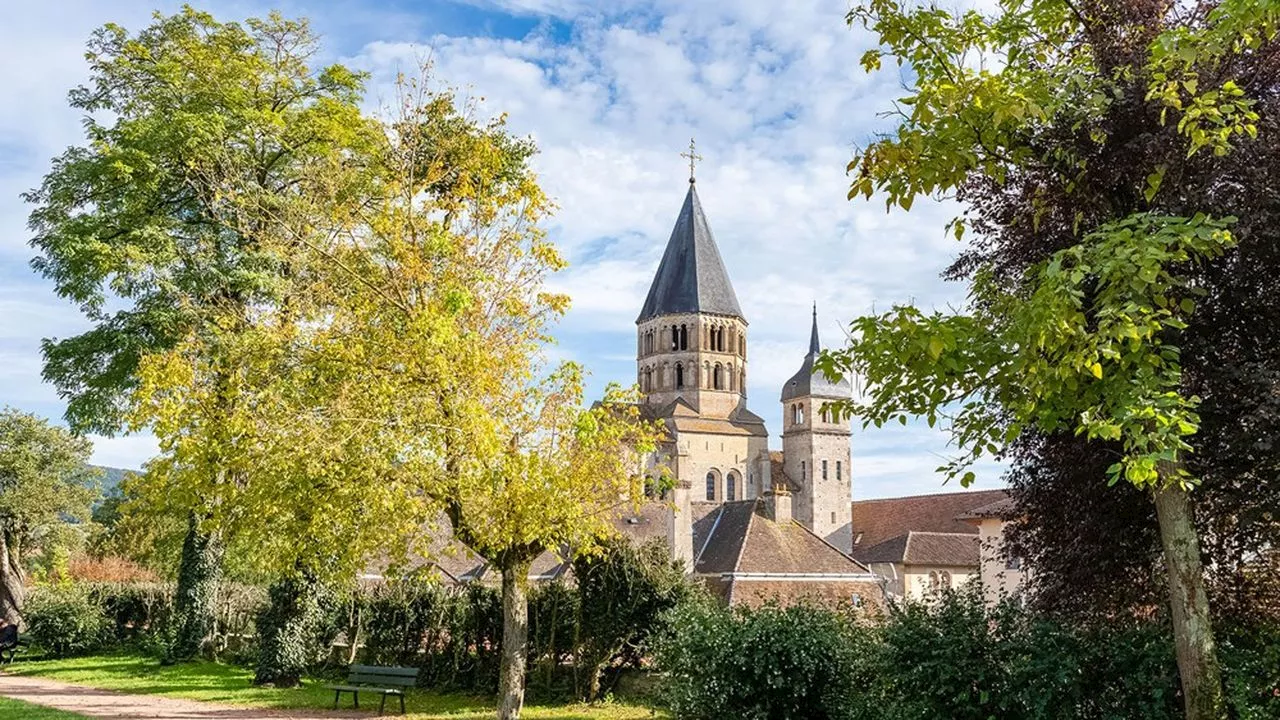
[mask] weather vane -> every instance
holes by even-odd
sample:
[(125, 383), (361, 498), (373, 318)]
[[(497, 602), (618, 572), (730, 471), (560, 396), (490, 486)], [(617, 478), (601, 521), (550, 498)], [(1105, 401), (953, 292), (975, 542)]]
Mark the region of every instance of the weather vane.
[(690, 174), (689, 181), (691, 184), (695, 182), (695, 176), (694, 174), (696, 161), (703, 159), (701, 155), (697, 154), (695, 148), (695, 140), (691, 138), (688, 153), (681, 153), (681, 156), (689, 159)]

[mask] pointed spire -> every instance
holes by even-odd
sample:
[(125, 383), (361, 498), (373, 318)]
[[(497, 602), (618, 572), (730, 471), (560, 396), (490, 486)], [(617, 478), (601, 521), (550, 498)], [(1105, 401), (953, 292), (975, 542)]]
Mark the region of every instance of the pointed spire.
[(681, 313), (710, 313), (743, 318), (736, 296), (698, 197), (695, 184), (690, 184), (685, 199), (637, 322), (642, 322), (661, 315)]
[(809, 353), (814, 355), (818, 354), (821, 350), (819, 339), (816, 309), (816, 300), (813, 305), (813, 316), (810, 342)]
[(833, 382), (822, 372), (815, 372), (814, 366), (821, 351), (818, 330), (815, 301), (813, 308), (812, 322), (809, 349), (802, 362), (800, 369), (784, 384), (780, 399), (784, 403), (796, 398), (809, 396), (831, 398), (846, 398), (851, 396), (851, 386), (848, 380)]

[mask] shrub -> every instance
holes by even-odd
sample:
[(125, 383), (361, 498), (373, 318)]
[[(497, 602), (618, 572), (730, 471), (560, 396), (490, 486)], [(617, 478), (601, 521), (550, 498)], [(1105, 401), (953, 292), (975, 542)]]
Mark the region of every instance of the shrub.
[(24, 609), (24, 617), (30, 637), (39, 646), (54, 656), (62, 657), (90, 652), (101, 647), (108, 623), (101, 606), (84, 587), (67, 583), (38, 587), (30, 596)]
[(270, 684), (280, 687), (295, 687), (300, 684), (303, 674), (325, 658), (336, 634), (332, 617), (337, 593), (308, 572), (285, 577), (273, 584), (269, 591), (269, 602), (260, 610), (256, 625), (258, 633), (259, 649), (254, 684)]
[(728, 717), (765, 718), (772, 720), (825, 720), (851, 717), (862, 680), (859, 656), (865, 654), (866, 634), (844, 615), (804, 604), (784, 608), (769, 606), (756, 610), (722, 608), (708, 600), (688, 602), (672, 611), (666, 619), (670, 629), (660, 634), (655, 646), (656, 663), (669, 675), (664, 692), (676, 717), (692, 720), (710, 720)]
[(687, 598), (690, 587), (685, 579), (682, 565), (673, 561), (664, 543), (655, 540), (637, 548), (622, 537), (605, 543), (603, 553), (578, 558), (573, 565), (579, 593), (578, 639), (577, 656), (582, 683), (577, 689), (578, 695), (589, 701), (599, 700), (609, 685), (603, 677), (606, 668), (638, 667), (647, 653), (651, 634), (660, 627), (662, 615)]

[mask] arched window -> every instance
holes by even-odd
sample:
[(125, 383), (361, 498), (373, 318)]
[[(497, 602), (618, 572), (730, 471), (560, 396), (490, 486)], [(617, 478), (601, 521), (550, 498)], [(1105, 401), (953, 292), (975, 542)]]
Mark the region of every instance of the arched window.
[(675, 351), (679, 349), (679, 327), (673, 324), (670, 329), (671, 335), (671, 350)]
[(939, 577), (940, 587), (944, 589), (948, 589), (952, 587), (952, 579), (950, 573), (945, 571), (941, 572)]
[(746, 353), (746, 339), (744, 334), (739, 341), (739, 355), (745, 359)]
[(708, 472), (706, 476), (706, 481), (705, 496), (707, 501), (714, 501), (716, 498), (716, 476), (714, 472)]
[(665, 389), (668, 385), (668, 380), (667, 378), (669, 365), (667, 363), (663, 363), (658, 369), (657, 384), (658, 389)]
[(684, 387), (684, 366), (680, 363), (675, 364), (675, 386), (678, 390)]
[(737, 500), (737, 494), (738, 478), (736, 472), (730, 472), (727, 477), (726, 482), (726, 500), (732, 502)]
[(713, 379), (713, 388), (718, 390), (722, 388), (722, 366), (718, 363), (714, 366)]
[(719, 332), (718, 341), (718, 345), (717, 350), (723, 352), (725, 349), (725, 329), (722, 327)]
[(711, 388), (712, 382), (712, 376), (711, 367), (709, 362), (704, 362), (704, 366), (700, 386), (704, 388)]
[(649, 393), (652, 389), (652, 369), (645, 369), (643, 375), (643, 390)]
[(805, 420), (805, 413), (803, 404), (799, 404), (797, 407), (797, 413), (798, 417), (797, 424), (804, 424)]
[(931, 591), (935, 591), (939, 589), (940, 585), (940, 579), (937, 572), (932, 572), (932, 570), (929, 574), (929, 588)]
[(731, 392), (737, 389), (736, 374), (732, 365), (729, 365), (727, 369), (728, 381), (728, 388)]
[(681, 350), (688, 350), (688, 337), (687, 326), (682, 324), (680, 327), (680, 337), (679, 344)]

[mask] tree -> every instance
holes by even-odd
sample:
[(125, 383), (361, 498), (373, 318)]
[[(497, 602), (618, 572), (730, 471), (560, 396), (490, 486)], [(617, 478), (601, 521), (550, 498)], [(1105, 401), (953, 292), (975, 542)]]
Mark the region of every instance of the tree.
[[(1073, 242), (1027, 268), (980, 261), (962, 271), (971, 277), (971, 313), (963, 315), (924, 314), (908, 306), (854, 323), (861, 336), (824, 363), (829, 369), (864, 372), (870, 388), (867, 402), (846, 407), (876, 424), (915, 413), (935, 419), (952, 407), (951, 432), (965, 454), (944, 468), (956, 476), (981, 455), (995, 453), (1029, 428), (1048, 433), (1063, 431), (1118, 444), (1118, 453), (1106, 473), (1152, 492), (1159, 521), (1179, 665), (1188, 718), (1220, 717), (1222, 695), (1199, 548), (1186, 491), (1196, 482), (1186, 468), (1200, 400), (1184, 385), (1177, 342), (1201, 292), (1186, 267), (1219, 257), (1235, 244), (1226, 229), (1236, 219), (1206, 217), (1197, 207), (1175, 216), (1150, 205), (1163, 188), (1169, 167), (1158, 162), (1145, 166), (1140, 183), (1112, 196), (1106, 214), (1088, 215), (1078, 209), (1069, 220)], [(854, 175), (850, 196), (886, 192), (888, 204), (910, 209), (914, 199), (984, 185), (1002, 187), (1014, 177), (1036, 175), (1042, 189), (1025, 196), (1020, 217), (1035, 228), (1045, 219), (1044, 196), (1055, 192), (1088, 197), (1098, 189), (1082, 183), (1091, 158), (1061, 134), (1106, 143), (1114, 130), (1101, 123), (1109, 107), (1139, 94), (1161, 124), (1174, 119), (1180, 154), (1221, 157), (1258, 134), (1256, 103), (1241, 86), (1232, 60), (1273, 43), (1280, 13), (1273, 3), (1238, 0), (1189, 12), (1174, 3), (1007, 2), (990, 18), (974, 11), (958, 16), (930, 7), (908, 10), (893, 0), (874, 0), (849, 14), (877, 34), (882, 47), (864, 55), (864, 68), (877, 69), (886, 53), (916, 72), (897, 132), (872, 143), (849, 166)], [(960, 238), (967, 223), (959, 217), (950, 226)]]
[[(428, 550), (432, 524), (443, 514), (457, 536), (500, 568), (504, 578), (503, 717), (517, 717), (522, 702), (527, 621), (525, 586), (529, 563), (544, 550), (588, 551), (615, 511), (639, 493), (638, 457), (655, 433), (621, 391), (612, 391), (600, 407), (583, 409), (580, 370), (570, 365), (541, 378), (548, 324), (563, 312), (567, 299), (544, 290), (544, 278), (565, 265), (538, 225), (551, 208), (527, 163), (535, 147), (507, 132), (503, 117), (482, 123), (449, 92), (429, 90), (425, 79), (402, 83), (398, 114), (383, 120), (367, 162), (317, 165), (306, 181), (315, 212), (299, 213), (305, 222), (278, 222), (259, 236), (293, 261), (292, 279), (275, 303), (261, 307), (234, 333), (189, 335), (166, 352), (151, 353), (141, 365), (136, 421), (154, 426), (166, 454), (152, 466), (155, 498), (212, 497), (209, 527), (257, 540), (265, 570), (341, 577), (382, 553), (391, 561)], [(238, 483), (219, 482), (209, 470), (207, 428), (233, 428), (239, 441), (217, 458), (237, 470)], [(244, 217), (278, 217), (263, 196), (244, 198)], [(224, 394), (254, 399), (227, 411), (218, 403)], [(221, 360), (237, 368), (223, 386), (217, 382)]]
[(71, 434), (34, 415), (6, 407), (0, 414), (0, 617), (10, 623), (21, 623), (25, 597), (23, 556), (30, 543), (43, 532), (71, 521), (87, 521), (90, 515), (91, 505), (98, 492), (98, 471), (86, 465), (92, 448), (88, 440)]
[[(24, 196), (37, 207), (30, 216), (36, 269), (54, 282), (59, 294), (78, 305), (95, 327), (76, 337), (44, 342), (45, 376), (68, 401), (66, 417), (73, 429), (111, 434), (121, 430), (132, 410), (142, 357), (167, 351), (194, 335), (232, 336), (244, 327), (251, 309), (272, 304), (289, 274), (289, 252), (278, 244), (262, 242), (283, 217), (294, 222), (310, 207), (302, 168), (334, 159), (365, 129), (358, 108), (363, 77), (337, 65), (316, 71), (308, 65), (317, 44), (306, 24), (274, 16), (241, 24), (219, 22), (209, 15), (187, 8), (172, 16), (157, 15), (153, 24), (134, 36), (114, 24), (95, 31), (87, 49), (92, 81), (70, 93), (71, 106), (85, 112), (86, 145), (71, 148), (58, 158), (40, 187)], [(180, 659), (198, 652), (211, 627), (213, 590), (220, 574), (222, 540), (206, 528), (209, 509), (199, 497), (187, 497), (188, 536), (179, 573), (178, 614), (182, 619), (173, 653)], [(208, 460), (198, 467), (226, 485), (243, 481), (217, 455), (237, 442), (233, 432), (216, 422), (204, 428)], [(211, 359), (217, 383), (229, 384), (234, 369)], [(240, 398), (226, 391), (220, 397), (226, 414)], [(200, 347), (215, 352), (215, 342)]]

